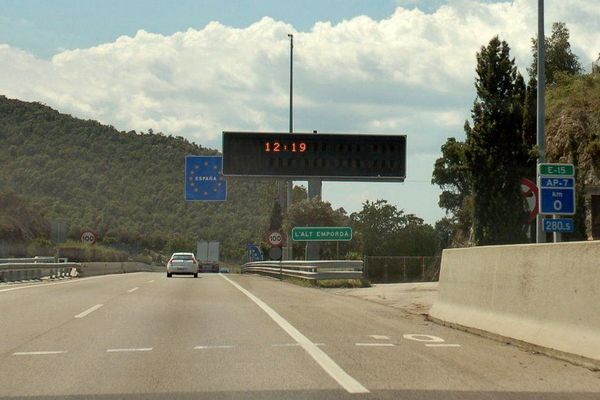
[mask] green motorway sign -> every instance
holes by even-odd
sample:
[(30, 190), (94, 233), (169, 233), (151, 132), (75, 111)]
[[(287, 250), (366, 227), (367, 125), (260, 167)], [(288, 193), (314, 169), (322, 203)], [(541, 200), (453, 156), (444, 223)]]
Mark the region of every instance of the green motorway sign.
[(352, 227), (296, 227), (292, 229), (292, 241), (350, 241), (352, 238)]
[(574, 176), (574, 164), (558, 164), (544, 163), (539, 165), (539, 175), (562, 176)]

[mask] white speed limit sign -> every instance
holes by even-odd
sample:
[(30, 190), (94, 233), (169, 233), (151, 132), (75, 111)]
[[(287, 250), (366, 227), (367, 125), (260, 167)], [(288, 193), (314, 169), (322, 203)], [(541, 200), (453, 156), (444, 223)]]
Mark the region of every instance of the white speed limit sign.
[(91, 245), (95, 244), (97, 239), (95, 233), (91, 231), (83, 231), (81, 235), (81, 241), (82, 243)]
[(268, 236), (268, 242), (273, 246), (280, 246), (283, 242), (283, 236), (280, 232), (276, 231), (272, 231)]

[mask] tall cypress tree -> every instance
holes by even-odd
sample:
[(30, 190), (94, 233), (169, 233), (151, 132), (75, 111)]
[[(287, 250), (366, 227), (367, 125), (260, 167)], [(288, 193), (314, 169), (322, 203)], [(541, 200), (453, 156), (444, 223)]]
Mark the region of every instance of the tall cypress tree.
[(473, 196), (473, 240), (477, 245), (519, 243), (525, 241), (525, 233), (523, 225), (525, 219), (524, 200), (521, 194), (520, 181), (528, 156), (523, 140), (523, 107), (525, 100), (525, 87), (523, 79), (510, 56), (510, 49), (507, 43), (495, 36), (477, 55), (477, 76), (475, 84), (477, 94), (472, 111), (473, 126), (465, 125), (467, 139), (466, 154)]

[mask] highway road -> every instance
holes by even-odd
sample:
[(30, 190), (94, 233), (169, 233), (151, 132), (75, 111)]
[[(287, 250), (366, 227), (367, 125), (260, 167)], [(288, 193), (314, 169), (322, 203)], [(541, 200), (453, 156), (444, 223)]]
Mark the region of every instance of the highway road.
[(161, 273), (133, 273), (77, 279), (44, 284), (0, 286), (0, 398), (7, 399), (478, 399), (600, 399), (600, 373), (494, 341), (430, 323), (422, 316), (360, 299), (337, 295), (327, 291), (301, 287), (264, 277), (232, 275), (203, 275), (199, 278), (179, 277), (168, 279)]

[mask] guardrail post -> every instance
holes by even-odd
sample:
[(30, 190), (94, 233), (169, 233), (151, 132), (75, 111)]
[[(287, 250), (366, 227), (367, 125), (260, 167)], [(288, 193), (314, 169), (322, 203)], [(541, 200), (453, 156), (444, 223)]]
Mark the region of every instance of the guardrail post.
[(422, 277), (422, 281), (425, 281), (425, 267), (424, 258), (425, 257), (421, 256), (421, 263)]
[(403, 281), (405, 282), (407, 281), (406, 268), (406, 257), (404, 257), (403, 260)]

